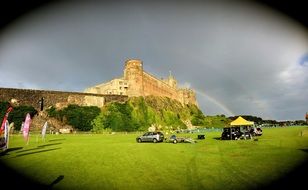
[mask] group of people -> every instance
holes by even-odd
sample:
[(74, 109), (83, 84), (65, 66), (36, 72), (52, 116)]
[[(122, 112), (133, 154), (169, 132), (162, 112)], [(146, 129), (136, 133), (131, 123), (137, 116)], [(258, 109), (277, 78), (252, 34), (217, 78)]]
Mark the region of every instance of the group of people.
[(261, 136), (262, 134), (262, 129), (258, 127), (248, 126), (243, 126), (241, 131), (241, 127), (239, 126), (235, 126), (237, 127), (228, 127), (224, 128), (224, 130), (222, 134), (221, 139), (226, 140), (232, 140), (249, 139), (253, 139), (255, 135), (256, 136)]

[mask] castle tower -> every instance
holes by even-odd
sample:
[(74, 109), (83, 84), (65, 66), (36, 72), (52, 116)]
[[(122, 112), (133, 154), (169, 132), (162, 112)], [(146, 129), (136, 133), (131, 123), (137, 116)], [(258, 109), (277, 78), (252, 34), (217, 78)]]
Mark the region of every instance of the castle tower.
[(169, 86), (170, 86), (174, 88), (177, 88), (177, 81), (176, 80), (172, 75), (170, 70), (169, 72), (168, 82)]
[(306, 116), (305, 117), (307, 125), (308, 123), (308, 112), (306, 112)]
[(143, 90), (143, 64), (141, 60), (135, 59), (130, 59), (125, 62), (124, 75), (124, 79), (128, 81), (128, 85), (127, 94), (129, 96), (142, 96), (144, 95)]
[(198, 108), (198, 102), (197, 104), (196, 96), (195, 92), (191, 89), (183, 88), (185, 89), (179, 89), (178, 92), (180, 95), (180, 101), (184, 104), (188, 104), (190, 103), (196, 105)]

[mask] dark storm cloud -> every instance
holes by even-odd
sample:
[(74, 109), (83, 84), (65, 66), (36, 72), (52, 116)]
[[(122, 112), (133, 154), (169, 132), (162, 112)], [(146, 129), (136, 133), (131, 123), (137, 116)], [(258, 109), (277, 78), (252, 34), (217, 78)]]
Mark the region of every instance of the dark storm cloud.
[(273, 119), (301, 119), (306, 111), (308, 103), (304, 97), (308, 97), (307, 86), (308, 82), (306, 62), (299, 62), (300, 58), (308, 51), (307, 31), (286, 17), (258, 4), (235, 1), (231, 3), (220, 1), (215, 3), (211, 1), (147, 1), (104, 1), (100, 3), (92, 2), (66, 2), (50, 5), (26, 16), (3, 31), (0, 37), (0, 69), (7, 72), (1, 75), (0, 86), (5, 87), (15, 87), (72, 91), (82, 91), (86, 88), (123, 75), (124, 60), (131, 58), (137, 58), (143, 60), (145, 70), (153, 74), (159, 78), (168, 76), (170, 70), (176, 78), (180, 85), (196, 89), (199, 105), (205, 114), (224, 114), (228, 115), (239, 114), (250, 114)]

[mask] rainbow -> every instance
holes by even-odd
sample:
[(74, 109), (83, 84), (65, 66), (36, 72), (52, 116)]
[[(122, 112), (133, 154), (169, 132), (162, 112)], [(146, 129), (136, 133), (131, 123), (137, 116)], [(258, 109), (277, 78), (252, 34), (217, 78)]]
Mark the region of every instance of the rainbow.
[(231, 116), (235, 115), (228, 107), (221, 102), (205, 93), (199, 90), (195, 90), (197, 94), (202, 96), (202, 97), (207, 99), (216, 105), (221, 109), (228, 115)]

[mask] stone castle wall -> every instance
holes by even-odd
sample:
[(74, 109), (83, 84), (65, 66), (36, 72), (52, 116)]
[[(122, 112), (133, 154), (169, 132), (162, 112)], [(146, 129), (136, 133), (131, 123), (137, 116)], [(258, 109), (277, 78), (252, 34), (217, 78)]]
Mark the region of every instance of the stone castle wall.
[(105, 104), (109, 102), (115, 101), (122, 102), (126, 101), (128, 97), (119, 95), (112, 95), (92, 94), (88, 93), (70, 92), (56, 91), (40, 90), (24, 89), (4, 88), (0, 88), (0, 101), (9, 101), (12, 99), (16, 99), (20, 105), (32, 105), (35, 109), (40, 110), (41, 106), (40, 101), (43, 97), (43, 104), (45, 109), (51, 106), (56, 106), (54, 107), (61, 108), (66, 106), (69, 104), (76, 104), (82, 106), (96, 106), (101, 107)]
[(160, 80), (148, 73), (143, 70), (143, 65), (142, 61), (138, 60), (128, 60), (125, 65), (124, 74), (124, 79), (128, 81), (128, 85), (127, 96), (146, 96), (150, 95), (159, 96), (165, 96), (179, 101), (183, 104), (190, 104), (188, 103), (194, 104), (198, 106), (195, 95), (195, 92), (191, 89), (187, 89), (177, 88), (176, 84), (176, 80), (171, 76), (164, 80)]
[(129, 97), (147, 96), (151, 95), (156, 96), (164, 96), (169, 98), (174, 99), (184, 104), (194, 104), (198, 106), (196, 99), (195, 93), (192, 89), (182, 88), (177, 88), (177, 82), (174, 77), (170, 75), (167, 79), (159, 79), (143, 70), (143, 61), (135, 59), (130, 59), (125, 62), (124, 72), (123, 70), (123, 76), (112, 80), (111, 81), (87, 88), (84, 92), (90, 93), (105, 94), (121, 94), (126, 95)]
[(176, 99), (176, 100), (180, 101), (178, 94), (177, 89), (174, 88), (170, 86), (166, 83), (152, 76), (144, 71), (143, 72), (143, 84), (142, 82), (144, 94), (146, 96), (150, 95), (159, 96), (164, 96), (168, 97), (172, 99)]

